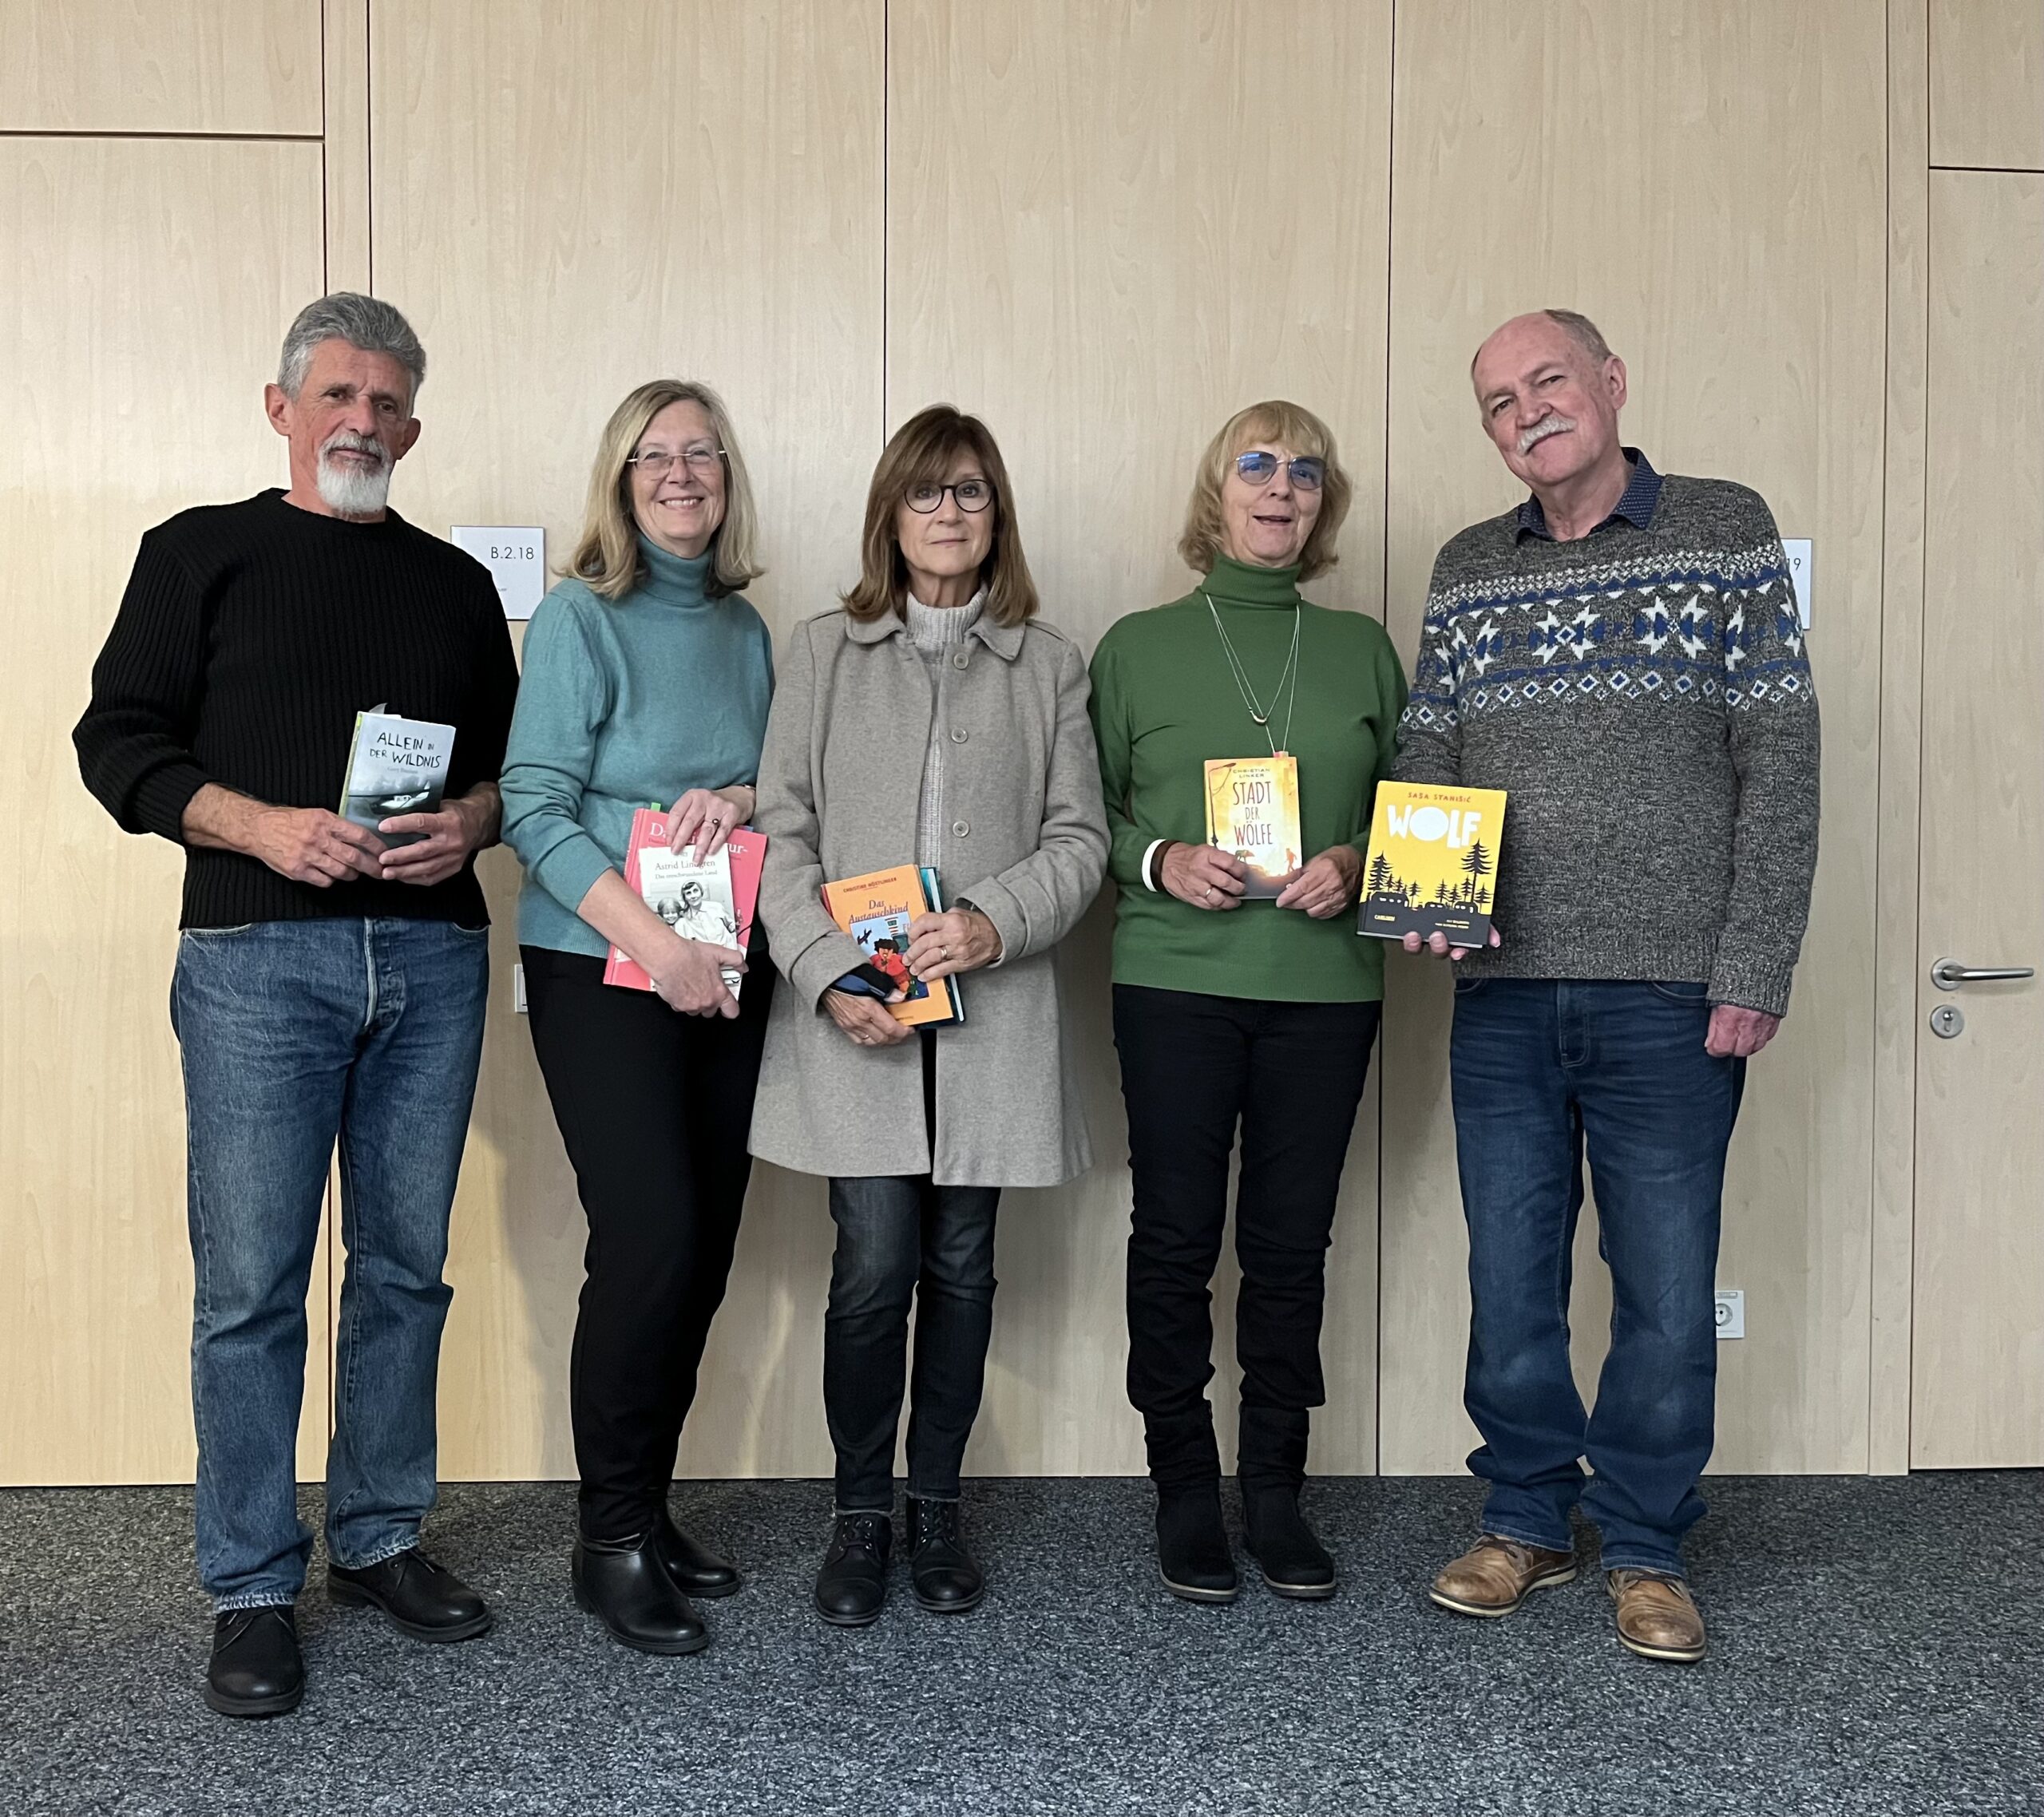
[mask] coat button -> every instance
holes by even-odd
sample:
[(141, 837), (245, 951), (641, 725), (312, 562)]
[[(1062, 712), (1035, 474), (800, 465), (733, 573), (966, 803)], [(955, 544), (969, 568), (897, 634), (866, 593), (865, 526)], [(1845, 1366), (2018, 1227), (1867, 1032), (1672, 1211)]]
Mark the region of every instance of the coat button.
[(953, 822), (952, 831), (955, 836), (961, 837), (967, 837), (969, 833), (969, 824), (962, 819)]
[(961, 651), (953, 654), (951, 659), (953, 666), (957, 670), (965, 670), (968, 666), (968, 656), (965, 651)]
[(950, 734), (951, 741), (957, 744), (963, 744), (968, 741), (968, 734), (962, 730), (954, 728)]

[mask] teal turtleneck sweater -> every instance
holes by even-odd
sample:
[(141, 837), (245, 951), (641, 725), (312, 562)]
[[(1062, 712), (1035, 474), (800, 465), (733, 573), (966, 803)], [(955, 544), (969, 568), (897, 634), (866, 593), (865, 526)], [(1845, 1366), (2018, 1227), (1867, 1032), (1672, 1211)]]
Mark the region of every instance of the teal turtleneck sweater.
[(501, 777), (505, 835), (525, 868), (517, 915), (521, 943), (602, 958), (608, 945), (575, 911), (605, 869), (621, 869), (634, 810), (656, 802), (669, 806), (687, 790), (755, 782), (772, 687), (771, 639), (757, 612), (739, 595), (711, 600), (703, 593), (711, 557), (683, 560), (640, 538), (640, 584), (613, 603), (572, 577), (555, 585), (534, 613), (524, 641), (522, 676)]
[(1119, 619), (1099, 642), (1091, 666), (1093, 711), (1111, 845), (1110, 870), (1119, 889), (1112, 976), (1118, 984), (1253, 999), (1305, 1002), (1375, 1001), (1382, 996), (1382, 943), (1357, 935), (1353, 912), (1320, 921), (1261, 899), (1225, 912), (1199, 910), (1143, 882), (1143, 861), (1153, 841), (1167, 838), (1198, 844), (1206, 837), (1202, 764), (1206, 759), (1269, 755), (1270, 746), (1238, 691), (1207, 602), (1210, 595), (1257, 698), (1269, 706), (1292, 645), (1295, 605), (1301, 609), (1296, 709), (1289, 685), (1271, 715), (1269, 734), (1298, 760), (1302, 841), (1309, 857), (1339, 843), (1366, 849), (1376, 782), (1390, 771), (1407, 684), (1388, 635), (1375, 618), (1302, 602), (1295, 568), (1258, 569), (1223, 559), (1186, 599)]

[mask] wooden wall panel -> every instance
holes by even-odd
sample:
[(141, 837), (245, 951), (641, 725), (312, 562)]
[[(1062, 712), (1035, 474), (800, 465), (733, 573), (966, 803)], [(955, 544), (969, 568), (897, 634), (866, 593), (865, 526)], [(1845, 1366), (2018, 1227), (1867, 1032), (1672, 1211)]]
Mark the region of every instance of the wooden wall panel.
[(2044, 171), (2044, 7), (2035, 0), (1930, 0), (1931, 160), (1935, 165)]
[[(983, 415), (1002, 442), (1046, 616), (1090, 647), (1114, 619), (1182, 595), (1192, 580), (1174, 552), (1197, 456), (1234, 410), (1265, 396), (1293, 397), (1329, 422), (1357, 486), (1337, 568), (1309, 590), (1323, 604), (1380, 613), (1390, 7), (1320, 0), (1274, 8), (1036, 0), (989, 7), (965, 0), (896, 0), (890, 9), (887, 381), (889, 426), (940, 399)], [(1105, 897), (1066, 952), (1064, 980), (1079, 1027), (1096, 1167), (1063, 1190), (1011, 1194), (1002, 1212), (995, 1352), (969, 1467), (987, 1473), (1141, 1471), (1140, 1424), (1124, 1402), (1123, 1277), (1131, 1189), (1107, 1002), (1109, 900)], [(1314, 1467), (1343, 1473), (1374, 1468), (1375, 1095), (1350, 1152), (1330, 1269), (1327, 1345), (1329, 1405), (1317, 1418)], [(1221, 1431), (1232, 1439), (1231, 1274), (1220, 1285)]]
[[(1717, 1467), (1733, 1470), (1858, 1471), (1868, 1463), (1872, 980), (1880, 636), (1885, 89), (1881, 10), (1689, 1), (1642, 9), (1610, 0), (1567, 6), (1466, 0), (1400, 11), (1395, 75), (1388, 538), (1389, 615), (1402, 653), (1415, 650), (1429, 568), (1439, 544), (1462, 525), (1507, 508), (1517, 489), (1480, 429), (1467, 382), (1468, 359), (1487, 330), (1519, 311), (1557, 304), (1589, 312), (1626, 359), (1634, 380), (1625, 431), (1666, 470), (1738, 477), (1769, 497), (1785, 534), (1815, 538), (1812, 655), (1825, 728), (1824, 852), (1792, 1015), (1776, 1046), (1755, 1063), (1731, 1163), (1721, 1283), (1746, 1290), (1748, 1337), (1721, 1348)], [(1417, 962), (1396, 967), (1388, 1015), (1383, 1217), (1382, 1467), (1397, 1472), (1454, 1470), (1475, 1439), (1459, 1405), (1467, 1318), (1465, 1259), (1444, 1078), (1447, 980)], [(1580, 1362), (1595, 1364), (1602, 1273), (1587, 1257), (1579, 1274)]]
[[(0, 667), (0, 816), (17, 846), (0, 881), (0, 1374), (8, 1386), (0, 1480), (11, 1483), (188, 1480), (192, 1445), (187, 1380), (192, 1278), (185, 1229), (183, 1102), (167, 1004), (183, 865), (164, 841), (125, 837), (81, 787), (69, 738), (143, 529), (188, 505), (246, 495), (281, 475), (281, 446), (263, 418), (261, 392), (291, 314), (321, 287), (319, 153), (315, 144), (0, 138), (0, 238), (10, 278), (0, 289), (0, 337), (35, 354), (14, 372), (14, 442), (0, 503), (0, 559), (10, 576), (9, 660)], [(315, 1340), (302, 1467), (317, 1472), (325, 1440), (326, 1260), (323, 1244), (314, 1278)]]
[(321, 131), (321, 0), (0, 0), (0, 131), (317, 136)]
[[(463, 3), (375, 6), (370, 14), (372, 253), (377, 290), (410, 315), (433, 362), (420, 406), (426, 433), (400, 478), (398, 508), (441, 535), (454, 522), (544, 525), (554, 563), (568, 553), (600, 426), (630, 386), (663, 373), (709, 379), (731, 406), (759, 494), (769, 574), (751, 593), (777, 633), (827, 605), (853, 571), (866, 477), (881, 442), (882, 17), (880, 0), (736, 8), (707, 0), (661, 6)], [(483, 865), (496, 922), (492, 1022), (453, 1237), (454, 1300), (443, 1360), (442, 1469), (450, 1478), (572, 1475), (564, 1381), (585, 1228), (523, 1023), (513, 1011), (516, 860), (499, 850)], [(760, 1170), (683, 1459), (683, 1471), (712, 1475), (822, 1474), (829, 1467), (820, 1401), (821, 1317), (832, 1231), (817, 1182)]]

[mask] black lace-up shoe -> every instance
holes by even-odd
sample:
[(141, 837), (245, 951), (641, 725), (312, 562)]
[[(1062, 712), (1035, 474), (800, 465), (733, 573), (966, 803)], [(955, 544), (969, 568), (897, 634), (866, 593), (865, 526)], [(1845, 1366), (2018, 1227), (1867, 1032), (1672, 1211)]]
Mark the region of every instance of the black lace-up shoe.
[(1205, 1483), (1191, 1487), (1159, 1485), (1156, 1525), (1160, 1574), (1166, 1588), (1174, 1595), (1193, 1601), (1218, 1603), (1233, 1602), (1238, 1593), (1238, 1581), (1222, 1514), (1218, 1483)]
[(878, 1617), (884, 1604), (892, 1542), (890, 1516), (876, 1511), (838, 1514), (832, 1538), (818, 1576), (814, 1593), (815, 1607), (827, 1624), (848, 1627), (866, 1625)]
[(329, 1593), (336, 1605), (375, 1606), (402, 1632), (414, 1638), (435, 1643), (456, 1642), (480, 1636), (491, 1627), (494, 1617), (481, 1597), (415, 1546), (358, 1570), (329, 1564), (327, 1579)]
[(613, 1637), (628, 1648), (656, 1655), (675, 1656), (699, 1652), (709, 1644), (711, 1635), (687, 1596), (672, 1581), (660, 1557), (656, 1534), (649, 1533), (618, 1542), (593, 1541), (578, 1535), (572, 1558), (572, 1578), (576, 1605), (598, 1617)]
[(910, 1572), (916, 1600), (925, 1609), (943, 1613), (962, 1613), (976, 1606), (984, 1594), (984, 1573), (962, 1541), (957, 1502), (909, 1498), (906, 1503), (911, 1549)]
[(213, 1648), (203, 1696), (207, 1704), (216, 1712), (235, 1717), (259, 1717), (282, 1714), (298, 1707), (305, 1688), (303, 1666), (291, 1609), (282, 1606), (265, 1606), (224, 1612), (216, 1617)]
[(715, 1598), (731, 1595), (742, 1587), (743, 1579), (735, 1566), (706, 1548), (678, 1528), (664, 1508), (654, 1531), (654, 1543), (667, 1575), (676, 1588), (686, 1595), (700, 1598)]

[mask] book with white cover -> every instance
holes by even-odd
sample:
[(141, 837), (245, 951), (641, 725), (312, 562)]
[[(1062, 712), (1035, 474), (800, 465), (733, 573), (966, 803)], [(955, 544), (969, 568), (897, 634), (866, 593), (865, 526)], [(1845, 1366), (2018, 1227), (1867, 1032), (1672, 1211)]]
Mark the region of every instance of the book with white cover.
[[(386, 712), (380, 707), (357, 715), (339, 813), (347, 820), (375, 831), (382, 821), (402, 814), (437, 813), (442, 802), (456, 733), (451, 725), (413, 720)], [(412, 833), (378, 834), (387, 847), (417, 842), (426, 835)]]
[[(648, 844), (636, 850), (637, 882), (640, 895), (648, 907), (682, 937), (743, 950), (744, 945), (735, 902), (729, 847), (722, 848), (707, 861), (699, 860), (693, 845), (677, 853), (665, 844)], [(721, 975), (734, 996), (739, 995), (743, 975), (727, 967)]]

